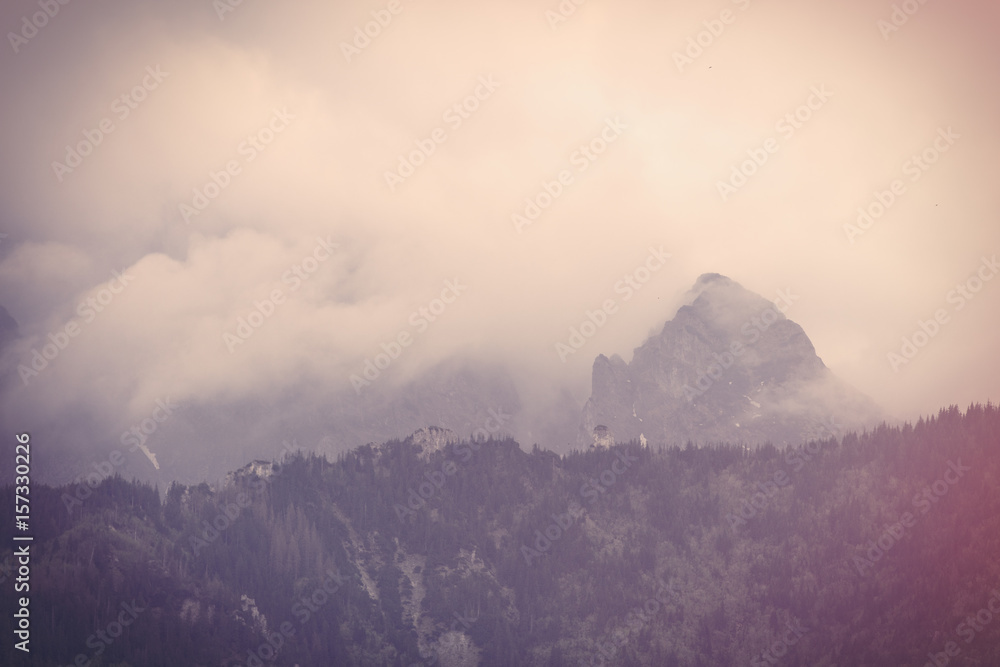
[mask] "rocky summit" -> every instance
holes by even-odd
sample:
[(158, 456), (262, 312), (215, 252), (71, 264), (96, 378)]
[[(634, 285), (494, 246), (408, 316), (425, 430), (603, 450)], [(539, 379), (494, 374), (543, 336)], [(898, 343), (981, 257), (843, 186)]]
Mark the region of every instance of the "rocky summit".
[[(822, 439), (879, 423), (883, 417), (872, 401), (837, 379), (823, 363), (802, 328), (785, 316), (793, 312), (798, 297), (785, 289), (771, 302), (717, 273), (700, 276), (674, 317), (636, 349), (628, 363), (619, 356), (598, 356), (593, 365), (591, 397), (583, 404), (563, 379), (528, 373), (526, 363), (477, 359), (467, 353), (451, 355), (411, 372), (378, 379), (359, 391), (332, 383), (328, 386), (301, 386), (276, 402), (255, 395), (236, 403), (188, 404), (156, 436), (156, 459), (132, 458), (118, 470), (124, 476), (165, 483), (170, 479), (186, 483), (216, 480), (252, 459), (272, 460), (290, 447), (335, 456), (365, 443), (407, 438), (410, 433), (427, 457), (460, 437), (495, 438), (510, 436), (529, 447), (535, 444), (560, 453), (577, 448), (606, 448), (633, 440), (644, 446), (723, 442), (785, 446), (811, 439)], [(96, 444), (109, 440), (98, 425), (92, 429), (93, 449), (42, 452), (46, 481), (66, 482), (107, 454)], [(0, 306), (0, 384), (20, 385), (16, 367), (27, 358), (21, 351), (39, 343), (18, 339), (17, 322)], [(209, 433), (218, 443), (210, 448), (203, 445)], [(82, 420), (66, 417), (77, 429)], [(59, 435), (45, 436), (58, 443)]]
[(821, 360), (803, 329), (784, 314), (798, 297), (786, 289), (772, 302), (719, 274), (700, 275), (675, 317), (635, 350), (628, 364), (619, 355), (597, 357), (592, 370), (592, 395), (584, 407), (579, 442), (587, 446), (595, 442), (594, 428), (602, 427), (601, 436), (619, 442), (643, 439), (655, 444), (730, 442), (754, 445), (769, 442), (779, 447), (834, 436), (844, 430), (877, 424), (883, 415), (873, 401), (834, 376)]

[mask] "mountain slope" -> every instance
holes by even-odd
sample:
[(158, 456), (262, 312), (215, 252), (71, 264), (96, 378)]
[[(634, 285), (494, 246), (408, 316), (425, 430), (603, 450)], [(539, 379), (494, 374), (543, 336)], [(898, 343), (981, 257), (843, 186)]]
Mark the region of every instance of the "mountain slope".
[[(953, 641), (968, 664), (1000, 664), (1000, 626), (967, 624), (991, 600), (1000, 578), (1000, 409), (991, 405), (943, 410), (931, 420), (779, 450), (726, 446), (658, 450), (623, 445), (561, 457), (539, 449), (526, 454), (513, 440), (458, 441), (443, 431), (356, 449), (333, 462), (317, 457), (248, 465), (219, 488), (173, 486), (162, 503), (151, 488), (110, 478), (68, 511), (63, 496), (80, 490), (32, 487), (34, 530), (31, 587), (34, 666), (84, 664), (77, 655), (117, 665), (324, 665), (560, 666), (601, 664), (659, 666), (772, 664), (765, 652), (781, 652), (781, 665), (919, 665)], [(106, 629), (132, 600), (143, 611), (120, 639), (107, 645), (87, 639)], [(12, 637), (11, 596), (6, 596), (0, 630)], [(8, 577), (15, 576), (10, 546), (0, 552)], [(0, 646), (2, 664), (16, 664), (10, 641)], [(0, 531), (13, 532), (13, 515), (0, 516)], [(2, 487), (0, 500), (13, 504), (13, 488)]]
[(592, 375), (592, 395), (583, 410), (580, 443), (589, 445), (594, 427), (605, 425), (618, 441), (640, 440), (640, 434), (652, 443), (719, 442), (789, 445), (876, 423), (883, 417), (874, 402), (836, 378), (822, 362), (802, 328), (783, 314), (796, 297), (785, 292), (774, 304), (718, 273), (699, 276), (689, 295), (690, 304), (680, 308), (675, 317), (634, 351), (632, 362), (627, 363), (618, 356), (596, 358)]

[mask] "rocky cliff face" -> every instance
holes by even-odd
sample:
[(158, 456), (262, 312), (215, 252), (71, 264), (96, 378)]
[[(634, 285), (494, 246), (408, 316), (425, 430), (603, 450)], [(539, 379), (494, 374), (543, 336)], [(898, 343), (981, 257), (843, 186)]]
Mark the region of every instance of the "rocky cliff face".
[(780, 446), (836, 435), (839, 431), (878, 423), (882, 414), (872, 401), (835, 377), (818, 356), (812, 344), (800, 326), (785, 317), (784, 312), (797, 297), (783, 292), (773, 303), (719, 274), (705, 274), (698, 278), (685, 305), (661, 330), (636, 349), (630, 364), (618, 356), (598, 356), (593, 367), (592, 394), (583, 411), (580, 444), (591, 444), (593, 428), (605, 424), (619, 443), (644, 437), (654, 444), (682, 444), (689, 440), (702, 443), (721, 441), (752, 444), (770, 442)]
[[(236, 403), (187, 405), (155, 438), (156, 461), (132, 463), (121, 473), (156, 482), (213, 480), (252, 459), (271, 460), (282, 453), (277, 444), (292, 440), (294, 447), (334, 456), (365, 443), (405, 438), (419, 429), (436, 426), (454, 433), (447, 437), (424, 431), (429, 453), (457, 437), (499, 437), (508, 433), (528, 447), (535, 443), (555, 451), (645, 440), (654, 445), (715, 442), (790, 444), (877, 422), (881, 416), (872, 402), (835, 378), (821, 361), (803, 330), (782, 313), (796, 297), (786, 293), (774, 304), (716, 273), (699, 277), (685, 306), (653, 336), (636, 349), (629, 364), (619, 356), (598, 357), (593, 366), (592, 396), (583, 408), (568, 392), (523, 391), (531, 384), (515, 382), (515, 371), (503, 363), (460, 357), (447, 359), (399, 383), (383, 378), (360, 392), (301, 386), (277, 399), (256, 397)], [(49, 481), (66, 482), (106, 454), (82, 449), (61, 455)], [(0, 350), (17, 336), (17, 324), (0, 306)], [(16, 359), (0, 353), (0, 382), (17, 382)], [(94, 427), (93, 442), (106, 440)], [(219, 442), (217, 447), (203, 447), (205, 441)]]
[(433, 454), (444, 449), (446, 445), (459, 442), (460, 438), (452, 431), (434, 426), (418, 429), (407, 439), (421, 448), (421, 452), (419, 456), (421, 460), (428, 461)]

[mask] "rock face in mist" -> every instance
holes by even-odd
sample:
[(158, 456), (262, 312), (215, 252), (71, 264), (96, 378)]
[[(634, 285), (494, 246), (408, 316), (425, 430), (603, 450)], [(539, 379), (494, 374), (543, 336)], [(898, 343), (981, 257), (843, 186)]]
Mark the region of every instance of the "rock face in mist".
[(428, 461), (433, 454), (444, 449), (446, 445), (456, 443), (460, 441), (459, 436), (452, 431), (431, 425), (430, 427), (422, 428), (412, 434), (408, 439), (410, 441), (421, 448), (421, 452), (419, 456), (423, 461)]
[[(382, 378), (358, 395), (352, 390), (330, 393), (318, 400), (307, 393), (287, 397), (278, 405), (249, 402), (221, 408), (195, 406), (184, 409), (190, 423), (167, 424), (170, 442), (156, 449), (165, 479), (178, 479), (189, 484), (204, 478), (215, 480), (229, 468), (244, 465), (248, 460), (281, 458), (287, 448), (323, 453), (332, 457), (365, 444), (415, 436), (419, 444), (432, 450), (460, 436), (496, 437), (517, 432), (521, 403), (510, 373), (498, 365), (474, 364), (465, 359), (449, 359), (422, 372), (410, 380), (396, 384)], [(224, 441), (240, 425), (229, 420), (241, 419), (251, 421), (270, 414), (276, 415), (273, 420), (261, 419), (245, 449), (210, 450), (198, 444), (214, 437)]]
[(630, 364), (617, 355), (609, 358), (601, 354), (595, 361), (592, 374), (592, 394), (583, 411), (579, 443), (589, 446), (595, 426), (606, 426), (620, 443), (644, 437), (654, 444), (671, 444), (721, 442), (759, 444), (769, 441), (778, 446), (837, 435), (840, 431), (878, 423), (882, 415), (874, 402), (835, 377), (823, 363), (803, 329), (782, 313), (798, 298), (785, 292), (773, 303), (719, 274), (706, 274), (699, 277), (689, 295), (688, 303), (661, 330), (636, 349)]
[(592, 435), (592, 441), (591, 446), (597, 448), (612, 448), (615, 444), (614, 435), (605, 425), (597, 425), (594, 429)]
[(380, 441), (395, 437), (403, 438), (423, 428), (417, 439), (446, 442), (458, 437), (455, 433), (467, 436), (475, 432), (483, 436), (514, 432), (513, 416), (520, 412), (520, 399), (511, 377), (505, 368), (494, 365), (475, 365), (463, 359), (451, 359), (437, 365), (401, 386), (379, 386), (359, 397), (352, 394), (340, 400), (327, 415), (328, 422), (333, 426), (327, 436), (333, 440), (341, 440), (339, 449), (349, 449), (368, 441)]

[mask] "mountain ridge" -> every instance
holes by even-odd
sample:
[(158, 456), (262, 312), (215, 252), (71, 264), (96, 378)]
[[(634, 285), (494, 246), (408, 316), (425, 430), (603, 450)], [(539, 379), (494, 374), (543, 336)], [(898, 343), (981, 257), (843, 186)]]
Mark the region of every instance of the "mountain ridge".
[(584, 446), (592, 441), (593, 428), (604, 426), (619, 440), (646, 438), (655, 443), (674, 444), (686, 442), (744, 442), (757, 445), (770, 442), (783, 447), (821, 435), (832, 421), (851, 427), (873, 426), (885, 417), (872, 400), (836, 378), (820, 359), (804, 330), (784, 315), (798, 297), (789, 290), (781, 290), (773, 303), (717, 272), (699, 276), (676, 315), (634, 350), (630, 363), (617, 355), (596, 357), (592, 372), (592, 393), (584, 407), (577, 442)]
[[(506, 433), (529, 446), (537, 444), (557, 452), (592, 445), (596, 426), (605, 426), (599, 438), (602, 445), (632, 440), (658, 444), (725, 441), (787, 445), (837, 432), (843, 427), (863, 428), (878, 422), (882, 414), (872, 402), (837, 380), (822, 362), (805, 332), (782, 313), (798, 298), (788, 290), (780, 291), (778, 306), (719, 273), (701, 274), (685, 295), (685, 303), (634, 350), (630, 363), (615, 355), (598, 355), (593, 362), (590, 397), (582, 401), (566, 383), (541, 386), (526, 366), (456, 354), (431, 363), (412, 375), (383, 380), (359, 392), (311, 382), (274, 397), (252, 396), (237, 400), (184, 403), (150, 439), (161, 469), (155, 470), (142, 458), (125, 457), (122, 472), (155, 482), (215, 480), (247, 460), (269, 456), (275, 442), (287, 440), (316, 443), (307, 449), (332, 456), (365, 443), (404, 437), (423, 427), (439, 426), (462, 436)], [(52, 471), (46, 481), (65, 482), (109, 455), (99, 449), (119, 440), (120, 431), (103, 432), (100, 421), (94, 420), (80, 450), (58, 452), (66, 426), (38, 435), (57, 444), (41, 455), (42, 470)], [(0, 312), (0, 339), (17, 335), (16, 324)], [(79, 431), (87, 421), (73, 416), (68, 422)], [(744, 345), (739, 354), (732, 353), (734, 343)], [(205, 441), (217, 442), (217, 447), (203, 447)]]
[[(172, 485), (162, 501), (153, 487), (109, 476), (69, 508), (62, 498), (74, 488), (33, 485), (32, 605), (33, 659), (39, 666), (97, 663), (94, 647), (115, 667), (177, 665), (441, 665), (445, 667), (566, 667), (583, 663), (661, 666), (762, 664), (789, 624), (803, 631), (794, 645), (778, 646), (788, 665), (919, 664), (955, 637), (948, 632), (985, 605), (1000, 575), (998, 531), (1000, 410), (992, 404), (948, 408), (924, 420), (779, 450), (770, 446), (751, 451), (737, 445), (656, 448), (622, 444), (560, 456), (504, 438), (457, 442), (446, 432), (428, 451), (424, 434), (344, 452), (337, 459), (290, 453), (278, 463), (252, 462), (222, 487)], [(140, 614), (120, 641), (98, 644), (94, 630), (107, 628), (130, 600)], [(964, 659), (997, 665), (1000, 645), (989, 635), (961, 645)], [(5, 577), (13, 577), (15, 559), (10, 547), (0, 550)], [(14, 531), (14, 515), (0, 516), (0, 530)], [(1, 631), (12, 632), (15, 617), (0, 614)], [(0, 648), (0, 661), (14, 662), (10, 641)], [(1, 486), (0, 497), (13, 503), (14, 486)]]

